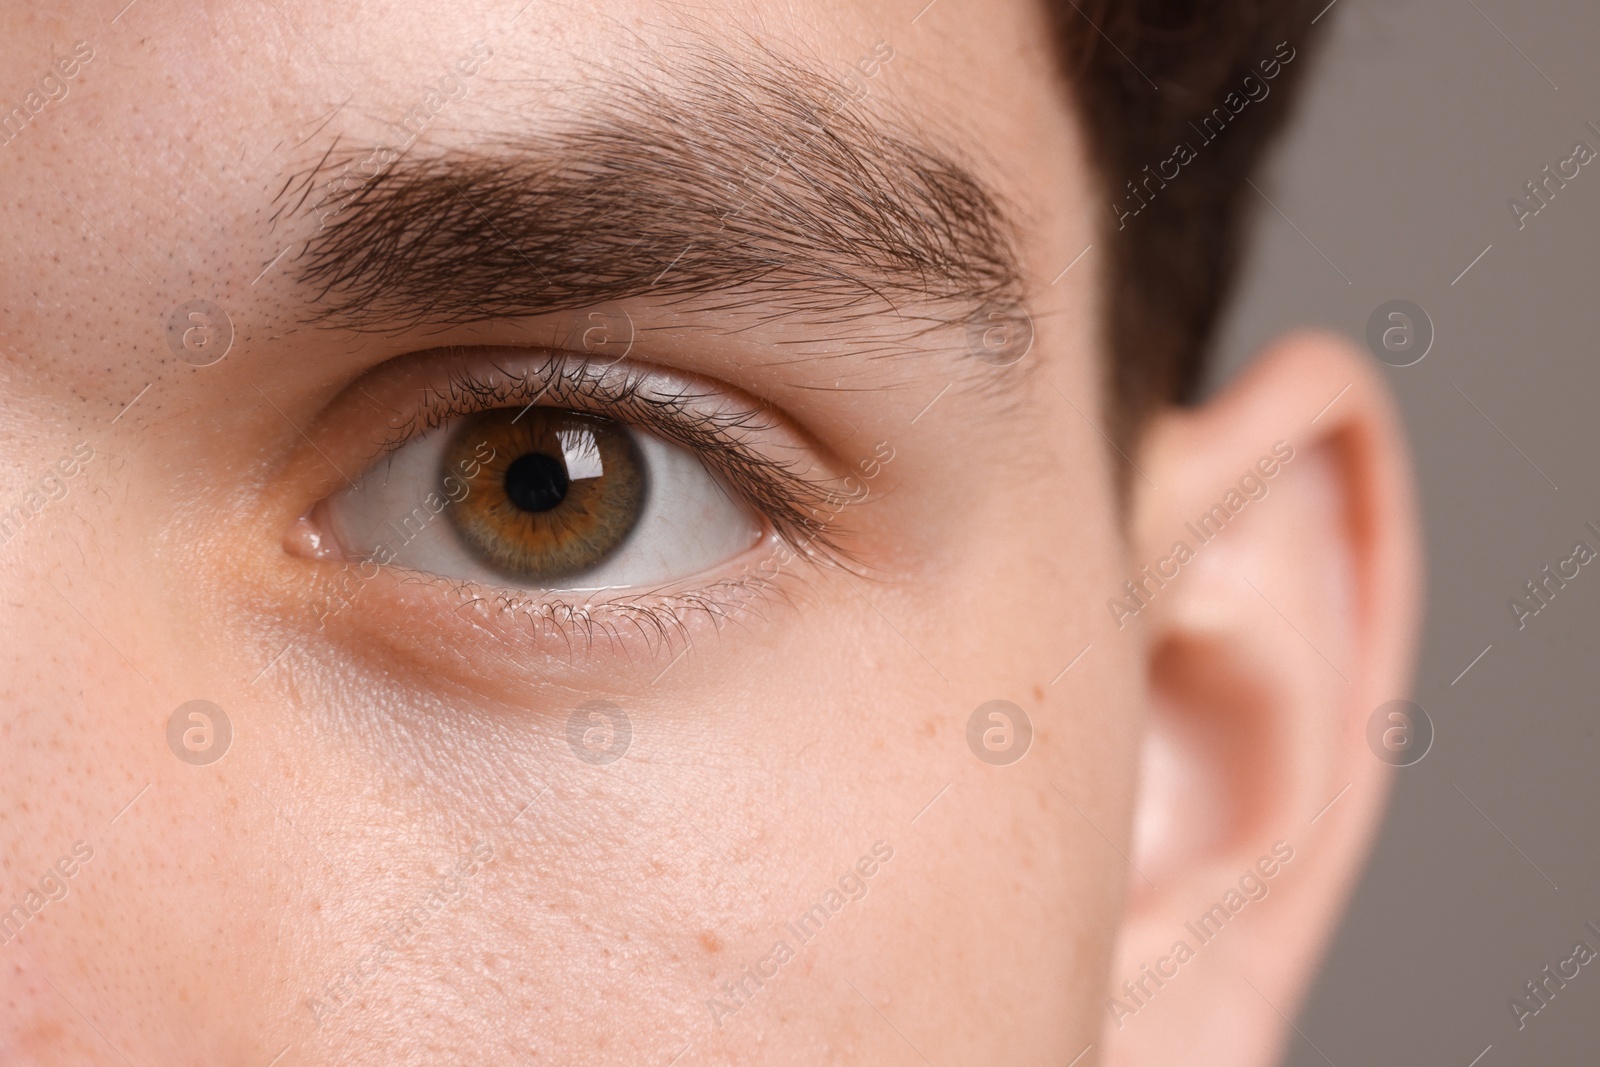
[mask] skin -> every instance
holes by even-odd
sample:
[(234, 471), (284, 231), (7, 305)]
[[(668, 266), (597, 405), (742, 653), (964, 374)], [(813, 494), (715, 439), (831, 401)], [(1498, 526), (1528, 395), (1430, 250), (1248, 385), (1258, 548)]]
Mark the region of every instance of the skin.
[[(1097, 250), (1051, 282), (1099, 233), (1105, 213), (1033, 7), (944, 0), (938, 4), (751, 3), (711, 11), (629, 1), (589, 7), (395, 3), (166, 6), (146, 0), (123, 13), (88, 5), (8, 10), (0, 40), (8, 101), (76, 39), (96, 54), (1, 155), (5, 241), (0, 247), (0, 502), (18, 503), (82, 440), (95, 455), (0, 553), (0, 907), (10, 907), (80, 840), (94, 852), (0, 952), (0, 1061), (32, 1064), (1011, 1063), (1264, 1065), (1274, 1060), (1381, 811), (1387, 772), (1364, 741), (1372, 709), (1406, 693), (1418, 602), (1415, 524), (1404, 443), (1382, 384), (1344, 340), (1309, 333), (1284, 339), (1206, 407), (1160, 414), (1122, 458), (1102, 438)], [(595, 63), (626, 77), (635, 52), (752, 34), (844, 71), (881, 39), (897, 54), (871, 82), (872, 104), (920, 116), (966, 154), (1012, 212), (1036, 339), (1015, 368), (974, 362), (957, 320), (899, 360), (869, 360), (865, 342), (894, 325), (880, 313), (854, 336), (691, 305), (631, 304), (639, 361), (760, 399), (782, 415), (786, 450), (838, 475), (891, 448), (864, 502), (841, 512), (858, 571), (799, 563), (722, 618), (690, 611), (665, 631), (555, 636), (472, 611), (457, 589), (387, 570), (324, 627), (311, 608), (340, 562), (318, 556), (302, 515), (370, 463), (386, 417), (352, 393), (392, 361), (451, 342), (525, 351), (531, 337), (570, 335), (574, 316), (362, 334), (303, 325), (305, 295), (276, 254), (309, 230), (266, 226), (272, 194), (337, 134), (361, 144), (476, 40), (491, 40), (495, 57), (430, 128), (420, 151), (470, 143), (483, 130), (526, 132), (560, 104), (535, 77), (582, 82)], [(1136, 616), (1120, 627), (1106, 603), (1283, 440), (1296, 458)], [(1269, 886), (1133, 1015), (1106, 1004), (1278, 843), (1294, 849)], [(238, 332), (224, 361), (198, 369), (175, 359), (163, 332), (171, 308), (194, 298), (224, 307)], [(574, 707), (597, 698), (625, 708), (633, 735), (624, 757), (599, 766), (577, 758), (565, 732)], [(1023, 759), (986, 765), (966, 743), (973, 709), (996, 698), (1019, 705), (1035, 732)], [(166, 740), (173, 710), (198, 698), (224, 708), (235, 735), (219, 762), (183, 763)], [(784, 928), (880, 842), (893, 852), (815, 937), (803, 943)], [(442, 884), (449, 898), (362, 978), (339, 982)], [(781, 940), (796, 951), (739, 1010), (722, 989)], [(717, 570), (731, 576), (773, 551), (770, 542)]]

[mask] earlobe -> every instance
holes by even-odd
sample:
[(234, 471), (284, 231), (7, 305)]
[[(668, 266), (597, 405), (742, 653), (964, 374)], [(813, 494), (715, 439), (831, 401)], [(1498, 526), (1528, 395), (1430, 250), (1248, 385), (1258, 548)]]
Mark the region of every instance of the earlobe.
[[(1278, 343), (1222, 394), (1202, 407), (1163, 415), (1150, 430), (1140, 461), (1150, 480), (1140, 484), (1134, 519), (1134, 578), (1127, 603), (1149, 672), (1146, 742), (1133, 854), (1136, 867), (1107, 1007), (1108, 1063), (1250, 1065), (1271, 1063), (1379, 819), (1388, 769), (1365, 747), (1365, 724), (1374, 708), (1407, 692), (1418, 608), (1416, 525), (1404, 442), (1383, 382), (1364, 355), (1339, 338), (1305, 333)], [(1188, 558), (1171, 573), (1179, 544)]]

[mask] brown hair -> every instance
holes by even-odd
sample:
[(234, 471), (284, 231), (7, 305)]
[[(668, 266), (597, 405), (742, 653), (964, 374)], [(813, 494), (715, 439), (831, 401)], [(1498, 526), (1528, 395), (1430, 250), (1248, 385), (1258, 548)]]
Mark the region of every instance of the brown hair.
[[(1106, 273), (1105, 338), (1112, 356), (1107, 367), (1113, 439), (1127, 441), (1155, 408), (1194, 399), (1217, 320), (1236, 279), (1247, 219), (1261, 199), (1247, 182), (1285, 121), (1306, 73), (1313, 30), (1323, 31), (1324, 0), (1048, 0), (1066, 76), (1090, 142), (1091, 162), (1111, 200), (1102, 237), (1111, 265)], [(1171, 176), (1178, 145), (1188, 145), (1190, 158)], [(1250, 99), (1246, 78), (1268, 86), (1260, 99)], [(1284, 46), (1293, 58), (1282, 62)]]

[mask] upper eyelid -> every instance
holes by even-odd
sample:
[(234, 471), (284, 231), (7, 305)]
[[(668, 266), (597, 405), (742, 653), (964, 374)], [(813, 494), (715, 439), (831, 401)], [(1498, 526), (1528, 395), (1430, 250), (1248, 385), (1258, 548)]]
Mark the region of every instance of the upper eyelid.
[[(481, 411), (514, 403), (532, 406), (545, 399), (599, 401), (614, 404), (628, 400), (636, 391), (637, 380), (625, 386), (604, 377), (587, 373), (590, 368), (581, 358), (552, 352), (537, 368), (537, 375), (519, 374), (496, 363), (494, 367), (504, 385), (495, 385), (466, 373), (451, 376), (446, 384), (451, 390), (463, 389), (471, 393), (470, 399), (465, 401), (446, 395), (436, 384), (423, 388), (419, 414), (423, 420), (422, 425), (411, 424), (396, 436), (400, 439), (409, 439), (467, 411)], [(650, 373), (640, 368), (635, 373), (641, 375)]]

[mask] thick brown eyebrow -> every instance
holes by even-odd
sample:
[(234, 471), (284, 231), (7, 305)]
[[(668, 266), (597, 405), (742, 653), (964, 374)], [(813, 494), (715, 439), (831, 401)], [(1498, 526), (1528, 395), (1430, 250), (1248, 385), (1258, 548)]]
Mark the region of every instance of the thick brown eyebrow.
[(702, 57), (661, 77), (613, 81), (583, 90), (579, 116), (538, 135), (482, 141), (470, 150), (336, 153), (288, 181), (279, 195), (278, 215), (313, 214), (321, 224), (295, 262), (299, 282), (312, 292), (310, 319), (321, 324), (386, 332), (580, 308), (611, 300), (706, 297), (745, 309), (839, 319), (932, 304), (942, 325), (1020, 303), (1022, 282), (1008, 221), (997, 197), (954, 154), (859, 106), (825, 72), (770, 56), (754, 62)]

